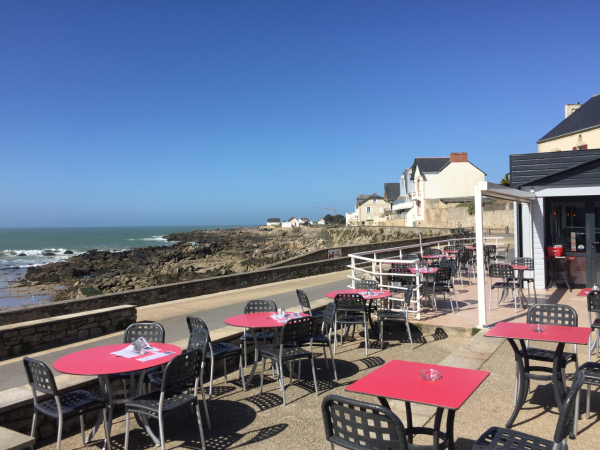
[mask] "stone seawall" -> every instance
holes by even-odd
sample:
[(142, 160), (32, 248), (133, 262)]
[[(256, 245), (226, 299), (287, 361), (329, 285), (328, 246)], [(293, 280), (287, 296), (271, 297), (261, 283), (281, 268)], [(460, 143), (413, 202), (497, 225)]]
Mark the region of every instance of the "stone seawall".
[(132, 305), (122, 305), (115, 307), (95, 310), (88, 312), (73, 314), (62, 315), (52, 318), (35, 320), (8, 325), (0, 326), (0, 359), (6, 358), (59, 346), (111, 333), (119, 330), (123, 330), (130, 324), (137, 321), (136, 307)]

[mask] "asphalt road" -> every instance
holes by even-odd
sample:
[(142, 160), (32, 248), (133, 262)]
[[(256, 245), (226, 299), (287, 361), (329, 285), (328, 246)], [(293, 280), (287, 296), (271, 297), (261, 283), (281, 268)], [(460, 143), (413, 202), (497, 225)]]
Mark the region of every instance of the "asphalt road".
[[(89, 348), (112, 344), (117, 344), (123, 341), (120, 333), (108, 337), (95, 339), (33, 354), (31, 357), (43, 361), (51, 367), (55, 360), (70, 353)], [(242, 313), (246, 300), (244, 301), (210, 309), (200, 309), (195, 313), (190, 314), (201, 318), (206, 322), (209, 330), (217, 329), (225, 326), (224, 320), (228, 317)], [(27, 384), (22, 358), (15, 358), (0, 363), (0, 391)], [(189, 334), (184, 315), (159, 320), (164, 327), (166, 334), (166, 342), (174, 342), (187, 338)], [(348, 279), (304, 288), (309, 298), (314, 300), (323, 298), (327, 292), (348, 288)], [(286, 308), (299, 305), (295, 289), (283, 293), (262, 297), (258, 295), (255, 299), (271, 299), (279, 306)], [(54, 371), (56, 375), (60, 374)], [(256, 293), (260, 295), (260, 291)]]

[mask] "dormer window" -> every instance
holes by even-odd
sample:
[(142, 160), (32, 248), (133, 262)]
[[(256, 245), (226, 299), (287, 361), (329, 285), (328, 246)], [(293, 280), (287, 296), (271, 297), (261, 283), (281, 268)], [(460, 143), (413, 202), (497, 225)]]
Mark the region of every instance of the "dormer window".
[(377, 199), (372, 199), (372, 203), (376, 203)]

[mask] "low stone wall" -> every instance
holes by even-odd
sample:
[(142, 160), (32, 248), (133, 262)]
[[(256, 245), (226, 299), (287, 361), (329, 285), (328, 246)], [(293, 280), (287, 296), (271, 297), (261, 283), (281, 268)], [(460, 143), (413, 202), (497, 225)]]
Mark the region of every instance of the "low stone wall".
[(42, 350), (111, 333), (115, 331), (124, 329), (130, 324), (137, 321), (136, 307), (132, 305), (122, 305), (115, 307), (102, 309), (81, 313), (64, 315), (56, 317), (0, 326), (0, 359)]
[(72, 300), (10, 309), (0, 312), (0, 326), (9, 324), (89, 311), (100, 308), (107, 308), (124, 305), (142, 306), (236, 289), (339, 271), (345, 270), (348, 263), (348, 259), (336, 259), (295, 265), (287, 267), (264, 269), (243, 273), (221, 276), (186, 282), (168, 284), (156, 287), (139, 289)]

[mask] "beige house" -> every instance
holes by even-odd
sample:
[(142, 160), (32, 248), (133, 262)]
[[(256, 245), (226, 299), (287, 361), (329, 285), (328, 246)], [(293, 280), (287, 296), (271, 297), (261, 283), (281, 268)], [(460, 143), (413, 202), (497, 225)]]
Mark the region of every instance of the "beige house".
[(389, 203), (382, 197), (375, 193), (370, 195), (358, 195), (355, 206), (355, 212), (352, 214), (347, 214), (347, 225), (384, 225), (387, 220), (386, 209), (389, 209)]
[(538, 141), (538, 153), (579, 150), (596, 149), (600, 148), (600, 95), (596, 95), (583, 104), (569, 104), (565, 105), (565, 119), (561, 122)]
[(468, 153), (451, 153), (450, 157), (415, 158), (412, 168), (411, 179), (414, 185), (414, 191), (410, 195), (413, 205), (406, 213), (406, 226), (436, 226), (427, 222), (425, 210), (428, 206), (425, 200), (438, 199), (450, 202), (472, 201), (474, 197), (474, 188), (480, 182), (485, 181), (485, 173), (468, 161)]

